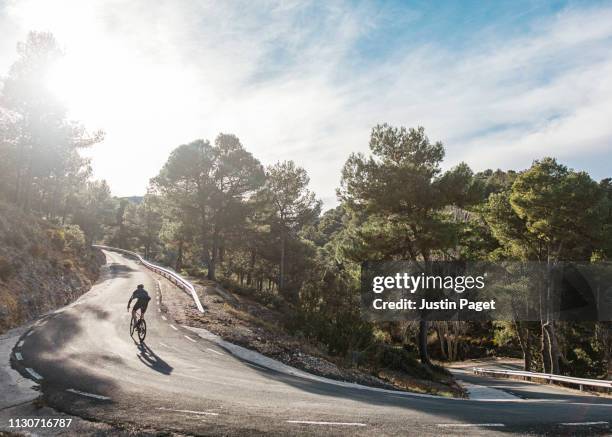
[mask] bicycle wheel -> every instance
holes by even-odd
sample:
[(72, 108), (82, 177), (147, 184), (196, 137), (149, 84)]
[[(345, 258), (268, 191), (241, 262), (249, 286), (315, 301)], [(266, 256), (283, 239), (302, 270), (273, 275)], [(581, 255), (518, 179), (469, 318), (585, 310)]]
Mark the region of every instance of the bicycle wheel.
[(141, 343), (144, 342), (146, 335), (146, 323), (144, 319), (141, 319), (138, 324), (138, 336)]
[(133, 336), (134, 332), (136, 328), (135, 318), (132, 315), (130, 325), (130, 336), (134, 337)]

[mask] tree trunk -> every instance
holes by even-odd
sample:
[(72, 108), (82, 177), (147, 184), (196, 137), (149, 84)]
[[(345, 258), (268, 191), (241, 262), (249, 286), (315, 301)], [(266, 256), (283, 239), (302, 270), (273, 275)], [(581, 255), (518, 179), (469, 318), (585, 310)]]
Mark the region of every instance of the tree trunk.
[(419, 320), (418, 342), (417, 340), (421, 363), (427, 367), (431, 367), (431, 362), (429, 358), (427, 344), (428, 323), (427, 320)]
[(550, 349), (548, 335), (544, 326), (542, 323), (541, 340), (541, 354), (543, 366), (544, 373), (551, 373)]
[(442, 322), (438, 322), (436, 323), (435, 324), (435, 330), (439, 341), (441, 352), (442, 357), (446, 360), (448, 357), (445, 350), (445, 346), (444, 337), (441, 331), (440, 325), (438, 325)]
[(213, 241), (210, 260), (209, 263), (208, 274), (207, 276), (209, 280), (216, 280), (216, 264), (218, 253), (218, 234), (217, 227), (215, 224), (213, 232)]
[(183, 255), (183, 242), (182, 238), (179, 242), (178, 249), (177, 257), (175, 265), (175, 270), (179, 273), (182, 267)]
[(285, 251), (286, 239), (285, 232), (283, 229), (281, 239), (281, 251), (280, 264), (279, 291), (282, 293), (284, 290), (284, 281), (285, 259)]
[(256, 258), (256, 252), (253, 248), (251, 251), (251, 255), (249, 264), (249, 268), (247, 272), (247, 276), (246, 281), (248, 287), (252, 287), (252, 277), (254, 269)]
[(216, 267), (215, 254), (214, 256), (215, 248), (213, 244), (212, 256), (209, 258), (208, 269), (207, 278), (210, 280), (216, 280)]
[(544, 325), (548, 339), (549, 353), (551, 365), (551, 373), (556, 374), (560, 374), (559, 361), (560, 354), (554, 323), (555, 322), (549, 322)]
[(530, 333), (528, 328), (523, 328), (520, 322), (514, 321), (515, 329), (517, 333), (519, 344), (521, 348), (523, 354), (524, 364), (524, 371), (531, 371), (532, 359), (531, 352), (531, 348)]

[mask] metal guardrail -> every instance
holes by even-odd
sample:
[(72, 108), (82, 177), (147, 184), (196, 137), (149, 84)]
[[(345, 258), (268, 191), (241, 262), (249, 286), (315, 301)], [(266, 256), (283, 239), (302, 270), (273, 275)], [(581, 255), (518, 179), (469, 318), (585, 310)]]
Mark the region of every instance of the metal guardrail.
[(100, 245), (93, 245), (93, 247), (123, 253), (136, 258), (144, 265), (151, 270), (168, 279), (180, 288), (190, 292), (193, 299), (198, 310), (203, 313), (204, 310), (194, 287), (191, 283), (183, 278), (178, 274), (168, 269), (149, 262), (137, 253), (123, 249)]
[(550, 382), (557, 382), (565, 384), (576, 385), (581, 391), (585, 387), (600, 387), (607, 388), (612, 390), (612, 380), (597, 380), (571, 377), (560, 375), (542, 373), (523, 371), (492, 369), (473, 367), (473, 373), (476, 374), (511, 377), (512, 376), (527, 378), (531, 380), (533, 379), (544, 380)]

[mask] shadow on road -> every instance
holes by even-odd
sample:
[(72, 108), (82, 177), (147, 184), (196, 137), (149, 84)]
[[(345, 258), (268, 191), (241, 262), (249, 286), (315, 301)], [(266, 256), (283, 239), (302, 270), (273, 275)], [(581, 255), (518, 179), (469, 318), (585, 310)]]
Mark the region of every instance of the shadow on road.
[(113, 263), (109, 265), (110, 272), (113, 278), (121, 277), (125, 278), (130, 277), (130, 273), (136, 271), (130, 267), (123, 264), (115, 263)]
[(140, 343), (133, 339), (134, 343), (138, 345), (139, 352), (137, 356), (141, 362), (150, 368), (156, 371), (165, 375), (169, 375), (172, 373), (173, 367), (171, 366), (154, 352), (145, 342)]
[(24, 356), (24, 361), (18, 361), (16, 368), (26, 377), (32, 377), (25, 371), (25, 367), (36, 369), (44, 378), (40, 384), (46, 400), (50, 406), (74, 414), (81, 415), (88, 414), (93, 405), (92, 400), (66, 393), (66, 389), (70, 388), (110, 397), (117, 389), (116, 383), (97, 370), (101, 361), (118, 363), (122, 360), (109, 354), (101, 353), (79, 353), (67, 355), (58, 353), (82, 334), (84, 325), (92, 319), (108, 319), (108, 313), (85, 304), (47, 319), (45, 325), (33, 329), (32, 335), (28, 335), (22, 349)]
[[(79, 311), (86, 316), (90, 315), (86, 313), (90, 313), (94, 316), (99, 320), (107, 320), (110, 316), (109, 312), (96, 306), (89, 304), (79, 304)], [(84, 319), (88, 319), (85, 316)]]

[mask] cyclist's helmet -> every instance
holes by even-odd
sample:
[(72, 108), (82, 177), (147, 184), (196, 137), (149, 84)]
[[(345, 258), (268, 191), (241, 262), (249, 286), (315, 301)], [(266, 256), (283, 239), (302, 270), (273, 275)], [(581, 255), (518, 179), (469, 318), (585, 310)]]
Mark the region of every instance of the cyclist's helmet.
[(144, 287), (144, 285), (142, 284), (140, 284), (136, 287), (139, 289), (143, 289)]

